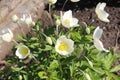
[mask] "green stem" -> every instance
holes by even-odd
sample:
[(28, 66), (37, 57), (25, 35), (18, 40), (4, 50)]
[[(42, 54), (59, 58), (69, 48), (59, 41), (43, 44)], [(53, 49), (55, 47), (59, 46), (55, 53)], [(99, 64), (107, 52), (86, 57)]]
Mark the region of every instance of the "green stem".
[(68, 0), (66, 0), (63, 5), (62, 10), (62, 12), (64, 8)]
[(61, 57), (62, 56), (58, 55), (58, 59), (59, 67), (61, 74), (61, 79), (63, 77), (63, 73), (62, 66), (60, 61)]
[(34, 59), (36, 63), (40, 63), (39, 62), (34, 56), (35, 55), (30, 54), (33, 59)]

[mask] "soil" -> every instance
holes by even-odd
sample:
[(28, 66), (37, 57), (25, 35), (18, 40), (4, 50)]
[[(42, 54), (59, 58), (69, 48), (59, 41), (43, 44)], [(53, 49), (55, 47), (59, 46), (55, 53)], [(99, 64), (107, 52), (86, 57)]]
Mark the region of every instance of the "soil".
[[(79, 19), (80, 23), (84, 22), (88, 24), (86, 25), (91, 25), (96, 27), (99, 26), (104, 29), (102, 40), (104, 44), (104, 45), (106, 48), (111, 47), (117, 47), (115, 46), (119, 47), (117, 49), (118, 52), (120, 49), (120, 33), (119, 35), (120, 29), (120, 0), (82, 0), (76, 3), (70, 2), (70, 0), (68, 0), (68, 1), (64, 7), (64, 9), (62, 9), (63, 7), (63, 5), (66, 0), (57, 0), (59, 1), (55, 4), (55, 8), (52, 10), (52, 14), (56, 14), (59, 15), (60, 11), (63, 10), (63, 11), (72, 10), (73, 12), (73, 16)], [(99, 20), (95, 12), (95, 9), (96, 5), (100, 2), (106, 2), (107, 4), (105, 8), (105, 12), (106, 10), (109, 14), (109, 17), (108, 17), (110, 21), (109, 23), (101, 22), (103, 21)], [(42, 26), (48, 25), (50, 24), (49, 18), (48, 20), (47, 18), (49, 17), (45, 17), (45, 13), (43, 16), (45, 18), (40, 19), (43, 21), (41, 22), (46, 21), (45, 25)], [(48, 10), (48, 7), (45, 8)]]

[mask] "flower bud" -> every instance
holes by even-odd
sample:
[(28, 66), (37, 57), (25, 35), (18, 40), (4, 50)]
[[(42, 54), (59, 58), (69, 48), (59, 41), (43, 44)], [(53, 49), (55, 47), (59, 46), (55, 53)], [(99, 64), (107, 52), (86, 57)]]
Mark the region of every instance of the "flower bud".
[(33, 25), (31, 26), (35, 26), (35, 22), (33, 20), (31, 24)]
[(87, 34), (90, 34), (90, 28), (86, 27), (86, 30)]
[(14, 15), (12, 16), (12, 20), (15, 24), (18, 20), (18, 16)]
[(22, 75), (19, 75), (19, 80), (22, 80)]
[(61, 22), (58, 18), (56, 21), (56, 25), (58, 26), (62, 23)]
[(50, 4), (54, 4), (58, 1), (56, 0), (49, 0), (48, 1)]
[(90, 75), (86, 73), (84, 74), (87, 80), (91, 80), (90, 76), (88, 76)]
[(50, 37), (46, 37), (46, 41), (51, 45), (52, 45), (52, 39)]

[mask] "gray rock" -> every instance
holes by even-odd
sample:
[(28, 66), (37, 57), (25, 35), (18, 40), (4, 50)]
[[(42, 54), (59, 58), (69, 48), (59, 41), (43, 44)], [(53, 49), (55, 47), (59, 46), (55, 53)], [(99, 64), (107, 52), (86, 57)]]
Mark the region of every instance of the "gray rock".
[[(11, 19), (12, 16), (16, 14), (19, 18), (21, 18), (23, 14), (30, 14), (34, 22), (35, 22), (42, 17), (41, 16), (41, 15), (44, 9), (44, 0), (1, 0), (0, 3), (0, 35), (4, 34), (1, 32), (5, 29), (9, 28), (11, 31), (12, 29), (12, 31), (14, 35), (14, 39), (15, 41), (19, 41), (20, 40), (16, 37), (19, 35), (23, 34), (20, 28), (22, 28), (22, 29), (25, 33), (26, 35), (29, 32), (30, 28), (31, 27), (28, 27), (25, 23), (24, 25), (21, 21), (19, 24), (18, 26), (18, 24), (13, 22)], [(15, 43), (13, 42), (6, 42), (2, 40), (0, 40), (0, 61), (4, 59), (6, 56), (11, 55), (13, 54), (12, 50), (11, 50), (14, 44), (15, 46)]]

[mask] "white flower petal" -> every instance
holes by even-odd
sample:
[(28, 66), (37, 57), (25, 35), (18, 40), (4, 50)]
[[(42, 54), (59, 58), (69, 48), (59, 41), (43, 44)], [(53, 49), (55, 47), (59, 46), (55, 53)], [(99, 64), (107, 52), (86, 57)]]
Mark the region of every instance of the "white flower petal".
[(98, 3), (96, 7), (96, 11), (99, 10), (104, 10), (104, 9), (106, 5), (106, 3)]
[(29, 26), (30, 25), (34, 25), (31, 23), (35, 22), (32, 20), (32, 18), (30, 14), (23, 14), (23, 16), (20, 20), (24, 22)]
[(10, 42), (11, 42), (13, 38), (13, 34), (11, 30), (8, 28), (7, 31), (8, 32), (6, 32), (1, 36), (3, 41)]
[(18, 20), (19, 19), (17, 15), (13, 15), (12, 17), (12, 21), (16, 23)]
[(72, 15), (72, 11), (71, 10), (67, 11), (66, 11), (63, 16), (62, 12), (60, 12), (61, 20), (62, 25), (67, 28), (74, 27), (75, 27), (79, 26), (78, 21), (78, 19), (77, 18), (73, 18)]
[(70, 19), (72, 18), (72, 12), (73, 11), (69, 10), (65, 12), (63, 16), (63, 19), (67, 19), (65, 18)]
[(97, 16), (98, 14), (98, 18), (102, 21), (106, 22), (110, 22), (110, 20), (108, 18), (109, 14), (105, 11), (99, 10)]
[(50, 4), (54, 4), (58, 1), (56, 0), (49, 0), (48, 1)]
[(11, 37), (13, 38), (13, 33), (8, 27), (8, 31)]
[(79, 26), (78, 21), (80, 21), (76, 18), (72, 18), (72, 22), (71, 22), (70, 26), (76, 27)]
[(19, 59), (25, 59), (30, 53), (30, 51), (28, 47), (24, 45), (20, 46), (19, 46), (16, 51), (15, 54), (15, 55), (19, 57)]
[(81, 0), (79, 0), (71, 0), (71, 2), (77, 2)]
[(103, 30), (98, 27), (97, 27), (94, 32), (93, 35), (93, 39), (100, 39), (102, 35), (103, 31)]
[(108, 50), (103, 47), (103, 43), (98, 39), (94, 39), (94, 45), (98, 50), (108, 52), (110, 51)]
[(106, 22), (110, 22), (108, 18), (109, 14), (105, 11), (104, 10), (104, 9), (106, 5), (106, 3), (98, 3), (96, 7), (95, 11), (97, 15), (100, 20)]
[(25, 14), (23, 14), (23, 16), (20, 20), (24, 22), (25, 20)]
[(62, 55), (67, 55), (73, 52), (74, 48), (74, 41), (70, 40), (72, 39), (68, 39), (64, 36), (61, 36), (61, 37), (57, 39), (55, 46), (55, 48), (56, 52), (57, 52)]
[(7, 42), (11, 42), (12, 39), (9, 33), (5, 33), (7, 34), (2, 35), (2, 39)]
[(32, 20), (31, 16), (30, 16), (28, 17), (27, 17), (25, 21), (27, 23), (25, 24), (31, 25), (33, 21)]

